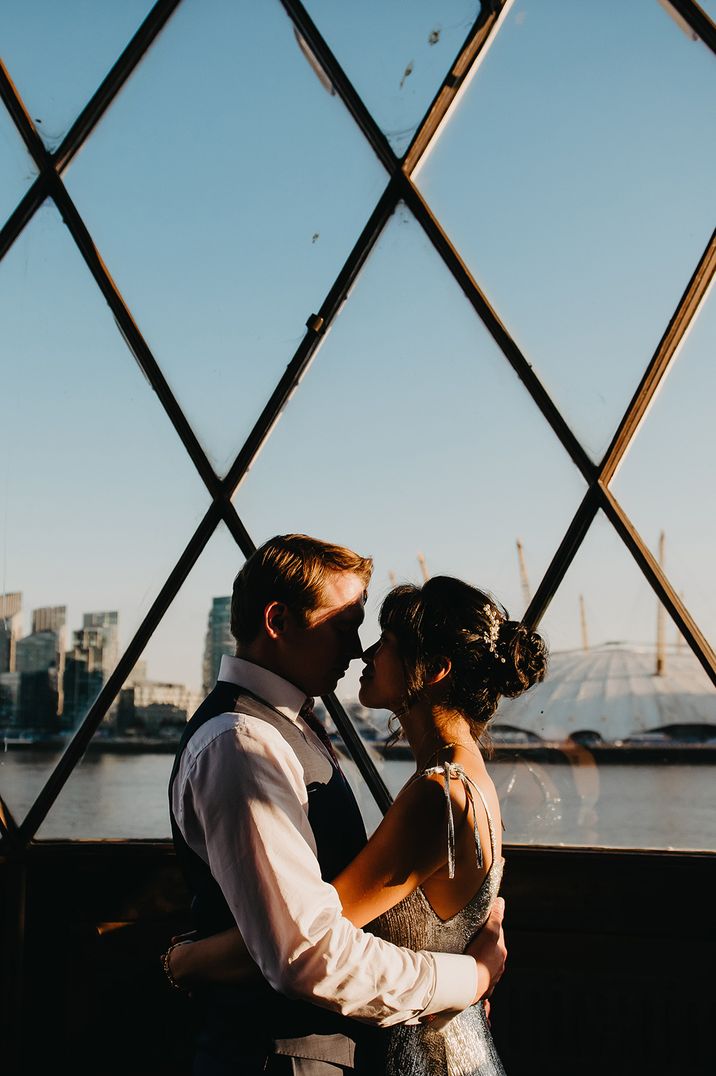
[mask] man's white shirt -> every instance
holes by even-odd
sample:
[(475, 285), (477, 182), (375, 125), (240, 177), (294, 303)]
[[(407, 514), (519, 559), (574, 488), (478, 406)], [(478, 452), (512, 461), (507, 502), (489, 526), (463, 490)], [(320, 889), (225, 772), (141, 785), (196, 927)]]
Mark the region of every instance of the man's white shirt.
[[(189, 847), (207, 863), (227, 902), (248, 949), (266, 979), (278, 991), (380, 1026), (412, 1022), (434, 1013), (461, 1010), (473, 1002), (477, 989), (477, 964), (471, 956), (419, 952), (395, 946), (357, 928), (343, 916), (337, 891), (321, 878), (314, 836), (308, 821), (308, 797), (302, 767), (290, 745), (269, 722), (241, 713), (224, 713), (207, 721), (193, 736), (184, 750), (172, 791), (172, 807), (178, 825)], [(218, 679), (246, 687), (297, 725), (311, 747), (325, 755), (326, 748), (298, 714), (306, 698), (302, 691), (275, 674), (243, 659), (223, 656)]]

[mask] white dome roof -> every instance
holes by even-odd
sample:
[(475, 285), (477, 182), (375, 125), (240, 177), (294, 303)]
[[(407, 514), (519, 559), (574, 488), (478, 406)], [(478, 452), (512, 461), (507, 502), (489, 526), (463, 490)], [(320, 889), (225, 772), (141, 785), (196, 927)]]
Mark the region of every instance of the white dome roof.
[(672, 725), (711, 724), (716, 736), (716, 690), (691, 650), (686, 647), (667, 649), (663, 675), (655, 675), (655, 647), (636, 647), (613, 643), (589, 649), (553, 653), (545, 680), (517, 699), (503, 699), (493, 720), (493, 725), (507, 725), (536, 734), (546, 740), (563, 740), (573, 733), (588, 730), (596, 732), (608, 742)]

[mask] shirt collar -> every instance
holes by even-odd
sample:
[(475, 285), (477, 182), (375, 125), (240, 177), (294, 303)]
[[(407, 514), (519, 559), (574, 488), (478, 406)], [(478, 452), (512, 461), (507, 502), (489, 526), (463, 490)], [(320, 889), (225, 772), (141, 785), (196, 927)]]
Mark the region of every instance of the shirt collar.
[(222, 655), (219, 672), (218, 680), (232, 683), (244, 687), (267, 702), (291, 720), (295, 721), (300, 710), (306, 700), (304, 692), (277, 674), (248, 660), (228, 655)]

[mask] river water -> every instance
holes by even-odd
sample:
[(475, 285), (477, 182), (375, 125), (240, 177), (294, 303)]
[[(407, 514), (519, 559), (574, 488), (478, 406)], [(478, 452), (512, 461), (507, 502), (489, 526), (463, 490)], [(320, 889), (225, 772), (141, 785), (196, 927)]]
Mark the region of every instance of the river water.
[[(585, 764), (584, 758), (572, 762), (548, 763), (513, 757), (488, 764), (500, 796), (505, 828), (504, 843), (688, 850), (714, 850), (716, 846), (716, 789), (712, 764)], [(166, 789), (172, 762), (170, 753), (123, 754), (88, 752), (70, 777), (40, 829), (37, 839), (77, 839), (168, 838), (170, 833)], [(24, 817), (59, 757), (40, 750), (8, 750), (0, 754), (0, 793), (18, 822)], [(346, 762), (346, 769), (360, 803), (370, 833), (381, 816), (353, 763)], [(385, 761), (376, 754), (375, 761), (394, 795), (414, 770), (408, 761)]]

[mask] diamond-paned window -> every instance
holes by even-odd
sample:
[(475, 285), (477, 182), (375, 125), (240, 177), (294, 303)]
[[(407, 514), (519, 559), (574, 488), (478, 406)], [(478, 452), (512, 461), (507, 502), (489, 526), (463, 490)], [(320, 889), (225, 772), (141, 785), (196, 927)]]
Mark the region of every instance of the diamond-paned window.
[[(520, 699), (501, 703), (492, 726), (491, 772), (502, 801), (506, 843), (713, 851), (716, 817), (707, 779), (716, 748), (713, 420), (716, 305), (709, 293), (715, 270), (714, 5), (636, 0), (611, 13), (600, 2), (299, 3), (207, 4), (194, 0), (88, 5), (11, 4), (0, 18), (0, 326), (3, 450), (0, 456), (0, 842), (25, 848), (32, 839), (169, 838), (165, 784), (180, 731), (230, 652), (229, 598), (235, 573), (254, 548), (273, 534), (301, 531), (343, 543), (375, 559), (362, 643), (373, 641), (381, 601), (394, 584), (448, 573), (476, 583), (545, 636), (552, 654), (547, 679)], [(322, 707), (370, 830), (411, 771), (405, 742), (387, 750), (389, 715), (359, 705), (357, 661)]]

